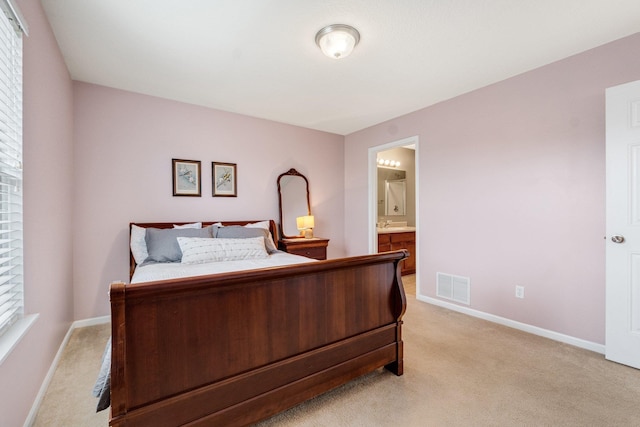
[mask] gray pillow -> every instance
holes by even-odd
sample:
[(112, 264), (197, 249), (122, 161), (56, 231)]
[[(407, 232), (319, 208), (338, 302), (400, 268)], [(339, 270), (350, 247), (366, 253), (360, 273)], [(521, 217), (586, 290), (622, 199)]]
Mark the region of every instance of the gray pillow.
[(190, 237), (213, 238), (212, 227), (205, 227), (203, 228), (163, 229), (151, 228), (147, 228), (145, 238), (149, 255), (143, 264), (163, 262), (180, 262), (182, 257), (182, 253), (176, 237)]
[(268, 253), (271, 254), (277, 251), (269, 237), (269, 230), (262, 228), (252, 228), (236, 225), (234, 226), (226, 226), (220, 227), (214, 226), (214, 237), (219, 238), (243, 238), (264, 237), (265, 243), (265, 247)]

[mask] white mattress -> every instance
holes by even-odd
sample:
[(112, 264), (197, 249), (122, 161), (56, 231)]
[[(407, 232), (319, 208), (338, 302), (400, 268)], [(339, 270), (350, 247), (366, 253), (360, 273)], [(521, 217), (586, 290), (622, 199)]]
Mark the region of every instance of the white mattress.
[(131, 280), (131, 283), (137, 283), (186, 277), (212, 274), (244, 270), (305, 263), (315, 261), (314, 259), (308, 258), (279, 251), (269, 255), (269, 258), (236, 261), (216, 262), (197, 264), (167, 263), (151, 264), (141, 267), (137, 267)]

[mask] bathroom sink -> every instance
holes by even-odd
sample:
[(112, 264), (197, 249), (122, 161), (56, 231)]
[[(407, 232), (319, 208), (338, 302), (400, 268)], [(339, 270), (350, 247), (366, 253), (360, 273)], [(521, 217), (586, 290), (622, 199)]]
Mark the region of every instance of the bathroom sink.
[(378, 227), (377, 230), (378, 233), (383, 233), (402, 232), (409, 232), (414, 231), (417, 229), (415, 227), (407, 226), (390, 226), (388, 227)]

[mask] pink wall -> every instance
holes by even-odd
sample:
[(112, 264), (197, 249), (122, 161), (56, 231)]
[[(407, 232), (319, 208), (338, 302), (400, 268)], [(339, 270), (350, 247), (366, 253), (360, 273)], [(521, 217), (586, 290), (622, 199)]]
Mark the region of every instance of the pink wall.
[[(74, 308), (76, 320), (109, 314), (107, 291), (109, 283), (114, 280), (128, 280), (128, 224), (132, 221), (182, 221), (278, 218), (277, 176), (293, 167), (306, 176), (310, 183), (312, 211), (316, 217), (316, 235), (330, 238), (329, 258), (344, 254), (342, 224), (344, 193), (343, 136), (325, 133), (89, 84), (76, 82), (74, 86), (75, 162)], [(172, 193), (171, 158), (202, 160), (202, 197), (173, 197)], [(211, 161), (237, 162), (238, 198), (212, 198), (211, 193)]]
[(24, 223), (25, 301), (27, 314), (39, 313), (39, 317), (28, 332), (0, 366), (0, 426), (22, 426), (26, 418), (48, 370), (73, 319), (72, 254), (72, 176), (73, 162), (72, 141), (72, 84), (65, 65), (39, 1), (25, 0), (19, 3), (30, 29), (30, 36), (24, 39), (24, 111)]
[[(436, 271), (471, 277), (471, 308), (596, 343), (604, 343), (605, 316), (605, 163), (604, 88), (640, 78), (640, 35), (626, 38), (419, 111), (347, 136), (345, 152), (345, 212), (345, 229), (352, 231), (346, 251), (353, 254), (367, 251), (367, 171), (366, 159), (368, 148), (415, 135), (419, 135), (419, 244), (418, 263), (420, 286), (422, 296), (435, 297)], [(514, 299), (515, 284), (525, 286), (525, 300)]]

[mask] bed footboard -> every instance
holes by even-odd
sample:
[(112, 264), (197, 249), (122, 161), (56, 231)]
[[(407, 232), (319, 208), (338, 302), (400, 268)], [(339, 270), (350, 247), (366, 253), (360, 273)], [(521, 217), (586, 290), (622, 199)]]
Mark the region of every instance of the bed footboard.
[(110, 292), (112, 315), (111, 426), (143, 426), (210, 425), (243, 426), (268, 417), (371, 371), (384, 366), (399, 376), (403, 373), (402, 317), (407, 306), (398, 263), (407, 256), (406, 250), (387, 253), (323, 261), (299, 265), (129, 285), (113, 283)]

